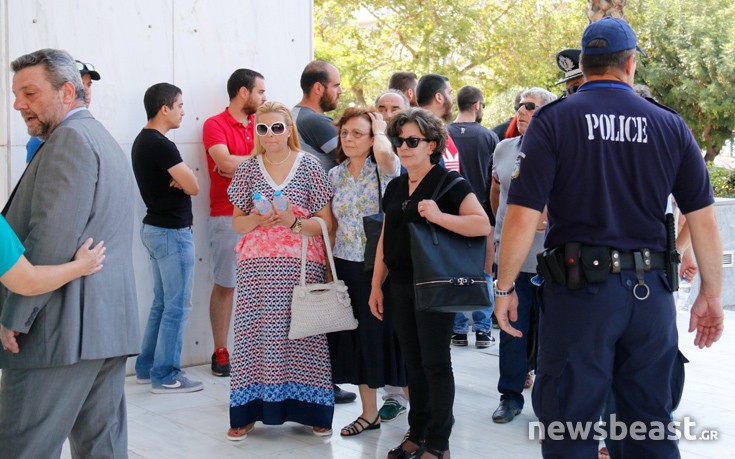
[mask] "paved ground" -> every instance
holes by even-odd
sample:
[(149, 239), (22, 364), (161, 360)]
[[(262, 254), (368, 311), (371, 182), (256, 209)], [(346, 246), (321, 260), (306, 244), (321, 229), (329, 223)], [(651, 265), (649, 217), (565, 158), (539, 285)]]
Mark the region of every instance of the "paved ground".
[[(389, 449), (399, 443), (407, 427), (406, 415), (393, 422), (384, 424), (381, 429), (346, 439), (339, 436), (337, 430), (355, 419), (360, 413), (360, 404), (338, 405), (335, 411), (335, 435), (325, 439), (315, 437), (298, 425), (272, 426), (258, 425), (245, 441), (238, 443), (227, 442), (224, 435), (228, 425), (228, 380), (211, 376), (206, 365), (186, 369), (190, 377), (205, 382), (205, 390), (194, 394), (160, 395), (149, 394), (147, 386), (137, 385), (131, 376), (126, 383), (129, 412), (129, 445), (131, 458), (337, 458), (342, 459), (383, 458)], [(451, 439), (452, 457), (456, 459), (499, 458), (540, 458), (539, 442), (528, 440), (528, 423), (535, 420), (529, 402), (519, 417), (507, 425), (492, 424), (491, 415), (499, 400), (496, 390), (498, 375), (497, 345), (488, 349), (454, 348), (452, 352), (457, 389), (455, 408), (456, 423)], [(717, 441), (682, 440), (680, 446), (683, 458), (730, 458), (735, 447), (735, 396), (730, 369), (735, 361), (735, 312), (727, 311), (725, 336), (713, 348), (706, 350), (695, 349), (692, 344), (693, 337), (686, 333), (688, 314), (679, 313), (679, 324), (682, 350), (689, 360), (684, 398), (674, 418), (689, 416), (697, 423), (694, 432), (715, 429), (720, 437)], [(63, 457), (70, 457), (66, 449)]]

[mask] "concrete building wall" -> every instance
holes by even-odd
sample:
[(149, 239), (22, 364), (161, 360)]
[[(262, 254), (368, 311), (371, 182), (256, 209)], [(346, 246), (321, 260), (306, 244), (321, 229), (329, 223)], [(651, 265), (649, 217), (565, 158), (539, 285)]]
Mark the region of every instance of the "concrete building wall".
[[(29, 138), (24, 122), (13, 107), (11, 60), (41, 48), (60, 48), (69, 51), (76, 59), (94, 64), (102, 79), (94, 83), (90, 112), (110, 130), (128, 156), (134, 138), (147, 121), (142, 101), (145, 89), (158, 82), (170, 82), (182, 88), (186, 115), (180, 128), (169, 133), (169, 138), (176, 143), (186, 163), (194, 169), (201, 187), (200, 195), (193, 197), (195, 243), (197, 260), (192, 313), (184, 340), (182, 364), (202, 363), (209, 359), (213, 348), (208, 312), (211, 283), (209, 271), (206, 221), (209, 211), (209, 184), (205, 154), (201, 142), (202, 125), (207, 118), (222, 111), (227, 105), (226, 81), (234, 69), (245, 67), (257, 70), (266, 77), (267, 99), (281, 101), (291, 106), (300, 100), (299, 76), (312, 55), (312, 0), (104, 0), (92, 1), (70, 0), (0, 0), (0, 142), (0, 202), (4, 202), (25, 168), (25, 145)], [(142, 332), (152, 298), (151, 270), (147, 253), (140, 242), (137, 224), (133, 247)], [(131, 195), (129, 212), (134, 212), (136, 222), (140, 222), (145, 212), (138, 190), (120, 190)]]

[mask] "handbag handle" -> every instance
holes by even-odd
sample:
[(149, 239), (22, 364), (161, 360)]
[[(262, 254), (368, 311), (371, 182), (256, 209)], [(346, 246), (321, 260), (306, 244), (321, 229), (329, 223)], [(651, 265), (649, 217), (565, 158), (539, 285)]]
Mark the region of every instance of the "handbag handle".
[[(334, 281), (338, 280), (336, 269), (332, 253), (328, 231), (325, 221), (320, 217), (315, 216), (310, 218), (318, 222), (322, 230), (322, 235), (326, 249), (328, 258)], [(308, 242), (308, 236), (302, 235), (301, 267), (300, 283), (301, 287), (306, 285), (306, 261)]]
[[(448, 171), (442, 178), (437, 187), (432, 195), (431, 199), (436, 202), (455, 186), (458, 183), (465, 180), (462, 176), (459, 176), (454, 179), (448, 184), (442, 188), (442, 186), (446, 180), (449, 175)], [(432, 242), (435, 246), (439, 244), (438, 237), (436, 233), (436, 230), (429, 220), (425, 220), (430, 229), (432, 237)]]

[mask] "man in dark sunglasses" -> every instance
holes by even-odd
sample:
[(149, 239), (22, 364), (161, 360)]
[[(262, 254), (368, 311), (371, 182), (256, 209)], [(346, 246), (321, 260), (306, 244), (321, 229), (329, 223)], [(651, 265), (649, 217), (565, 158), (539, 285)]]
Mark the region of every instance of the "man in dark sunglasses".
[[(523, 337), (514, 337), (504, 331), (500, 331), (500, 359), (499, 363), (500, 375), (497, 388), (501, 395), (499, 405), (491, 417), (495, 423), (508, 423), (521, 412), (525, 402), (523, 393), (528, 373), (535, 365), (528, 363), (528, 348), (534, 349), (532, 336), (533, 324), (537, 323), (538, 307), (535, 297), (537, 288), (531, 281), (536, 273), (535, 253), (543, 249), (543, 231), (539, 231), (533, 235), (533, 248), (530, 255), (526, 257), (518, 275), (514, 280), (519, 301), (517, 318), (513, 322), (513, 326), (522, 331)], [(520, 102), (517, 106), (517, 124), (522, 136), (502, 140), (495, 150), (493, 158), (492, 183), (490, 189), (490, 198), (492, 209), (496, 217), (494, 240), (497, 254), (499, 249), (504, 243), (500, 236), (506, 219), (508, 193), (522, 155), (521, 147), (524, 133), (532, 120), (532, 116), (538, 108), (557, 99), (554, 94), (541, 88), (532, 88), (522, 92)], [(543, 223), (539, 220), (539, 229), (543, 230)]]
[(579, 67), (579, 58), (581, 51), (580, 49), (565, 49), (558, 53), (556, 57), (556, 62), (558, 67), (565, 72), (564, 77), (555, 83), (555, 85), (565, 84), (565, 89), (562, 94), (562, 98), (575, 93), (580, 86), (584, 83), (584, 77)]

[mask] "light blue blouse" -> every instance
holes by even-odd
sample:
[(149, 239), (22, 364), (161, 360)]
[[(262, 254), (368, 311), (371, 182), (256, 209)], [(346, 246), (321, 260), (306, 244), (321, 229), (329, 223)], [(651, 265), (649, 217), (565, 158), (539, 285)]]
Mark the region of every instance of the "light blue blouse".
[[(368, 157), (356, 180), (348, 170), (349, 159), (329, 171), (329, 178), (334, 194), (332, 202), (332, 211), (338, 223), (334, 250), (334, 257), (357, 262), (364, 261), (364, 254), (366, 239), (363, 226), (363, 216), (372, 215), (379, 212), (379, 198), (376, 173), (378, 166)], [(395, 170), (388, 173), (380, 172), (380, 182), (383, 195), (389, 181), (400, 175), (400, 162), (396, 156), (395, 163)]]

